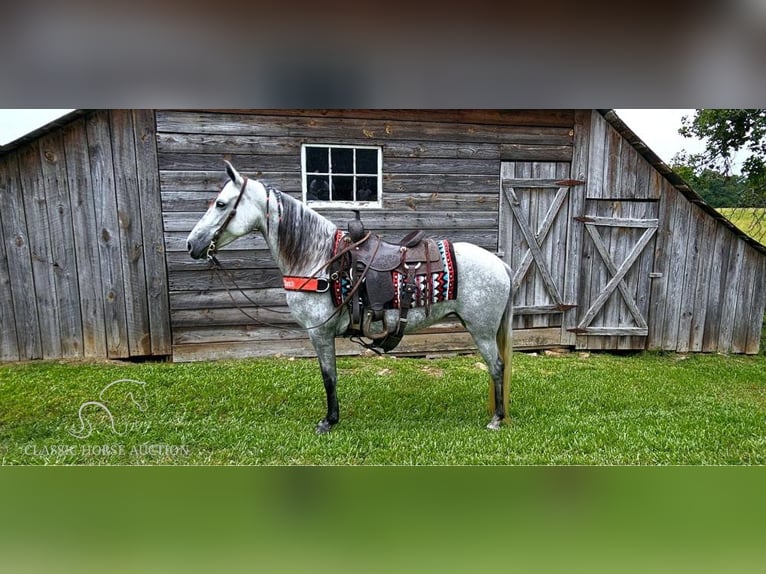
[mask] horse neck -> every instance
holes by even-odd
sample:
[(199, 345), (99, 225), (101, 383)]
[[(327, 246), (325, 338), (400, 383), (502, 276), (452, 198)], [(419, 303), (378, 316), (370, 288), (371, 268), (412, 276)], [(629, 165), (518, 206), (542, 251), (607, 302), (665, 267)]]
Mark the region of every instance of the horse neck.
[(275, 189), (264, 186), (265, 193), (263, 205), (264, 221), (261, 231), (282, 274), (290, 276), (311, 276), (324, 265), (331, 256), (337, 227), (330, 221), (292, 197)]

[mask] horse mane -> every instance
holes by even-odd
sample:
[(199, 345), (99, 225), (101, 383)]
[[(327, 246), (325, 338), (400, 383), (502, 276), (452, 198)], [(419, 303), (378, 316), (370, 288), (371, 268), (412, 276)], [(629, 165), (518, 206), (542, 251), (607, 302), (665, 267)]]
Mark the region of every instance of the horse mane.
[(337, 227), (330, 221), (302, 203), (287, 194), (276, 192), (276, 196), (281, 203), (281, 219), (278, 226), (277, 234), (279, 255), (288, 273), (293, 274), (306, 274), (313, 273), (332, 256), (335, 233)]

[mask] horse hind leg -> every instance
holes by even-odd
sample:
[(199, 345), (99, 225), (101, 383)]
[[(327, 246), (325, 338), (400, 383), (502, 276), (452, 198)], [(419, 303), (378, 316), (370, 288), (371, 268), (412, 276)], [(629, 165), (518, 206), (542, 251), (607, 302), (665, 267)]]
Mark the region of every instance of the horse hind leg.
[(486, 427), (491, 430), (499, 430), (503, 421), (506, 417), (503, 397), (504, 371), (505, 366), (501, 358), (495, 337), (480, 337), (474, 336), (474, 340), (482, 357), (487, 364), (492, 383), (490, 387), (489, 405), (493, 408), (492, 418)]
[(506, 416), (504, 394), (504, 371), (505, 367), (496, 335), (500, 326), (501, 321), (495, 321), (487, 317), (475, 318), (474, 314), (465, 313), (459, 316), (465, 327), (471, 335), (479, 353), (487, 365), (491, 381), (489, 388), (489, 406), (492, 417), (491, 421), (487, 424), (487, 428), (493, 430), (499, 430)]

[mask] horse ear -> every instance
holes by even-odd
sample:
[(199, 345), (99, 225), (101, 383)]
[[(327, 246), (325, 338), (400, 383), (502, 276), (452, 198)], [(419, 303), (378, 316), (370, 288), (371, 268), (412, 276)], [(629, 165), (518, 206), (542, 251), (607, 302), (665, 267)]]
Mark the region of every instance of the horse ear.
[(229, 161), (225, 160), (224, 161), (226, 167), (226, 171), (231, 180), (237, 185), (241, 185), (242, 181), (243, 181), (241, 176)]

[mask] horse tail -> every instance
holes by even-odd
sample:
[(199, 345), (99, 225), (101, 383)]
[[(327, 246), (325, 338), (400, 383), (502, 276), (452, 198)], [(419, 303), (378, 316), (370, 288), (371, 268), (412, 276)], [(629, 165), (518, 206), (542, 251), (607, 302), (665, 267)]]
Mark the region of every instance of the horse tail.
[[(509, 279), (510, 284), (508, 297), (503, 315), (498, 330), (496, 337), (497, 346), (499, 351), (500, 357), (503, 363), (503, 394), (502, 398), (506, 422), (509, 418), (509, 408), (510, 388), (512, 376), (512, 370), (511, 365), (513, 341), (512, 343), (513, 307), (513, 287), (512, 282), (513, 274), (511, 268), (506, 264), (505, 266)], [(495, 413), (495, 398), (493, 382), (490, 380), (489, 400), (490, 412)]]

